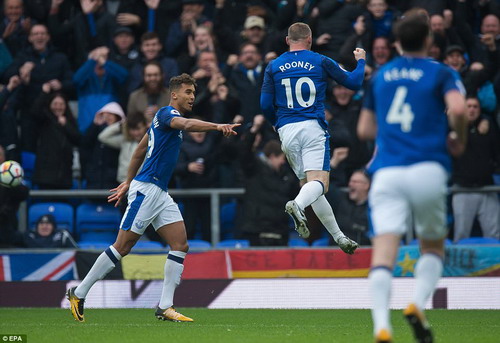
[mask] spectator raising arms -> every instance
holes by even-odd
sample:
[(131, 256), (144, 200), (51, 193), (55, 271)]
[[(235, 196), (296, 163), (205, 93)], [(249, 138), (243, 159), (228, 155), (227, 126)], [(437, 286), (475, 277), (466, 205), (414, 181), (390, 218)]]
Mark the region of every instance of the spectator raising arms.
[(77, 71), (74, 76), (74, 82), (77, 89), (78, 99), (78, 121), (80, 132), (85, 132), (91, 124), (95, 114), (101, 107), (108, 103), (118, 100), (118, 91), (125, 81), (128, 75), (127, 70), (116, 63), (108, 60), (109, 49), (106, 47), (100, 47), (91, 51), (86, 62)]
[(22, 85), (20, 91), (18, 105), (22, 112), (20, 121), (21, 127), (22, 149), (27, 150), (34, 151), (37, 134), (36, 125), (31, 110), (31, 106), (42, 90), (42, 86), (47, 83), (50, 85), (51, 90), (69, 92), (73, 89), (72, 80), (73, 73), (68, 60), (64, 54), (56, 51), (50, 44), (51, 37), (46, 26), (42, 24), (35, 24), (31, 29), (29, 35), (30, 46), (20, 52), (16, 57), (12, 64), (5, 73), (5, 77), (9, 78), (14, 75), (19, 75)]
[(4, 18), (0, 23), (0, 28), (1, 38), (5, 43), (12, 56), (14, 56), (28, 45), (27, 38), (32, 23), (30, 18), (26, 18), (24, 14), (23, 0), (4, 0)]
[(59, 92), (50, 93), (51, 88), (49, 83), (43, 85), (43, 90), (33, 105), (32, 109), (33, 115), (36, 121), (39, 135), (36, 147), (36, 153), (37, 157), (33, 177), (33, 183), (37, 185), (40, 189), (70, 189), (72, 186), (72, 174), (73, 148), (79, 146), (80, 136), (76, 121), (70, 109), (65, 95)]

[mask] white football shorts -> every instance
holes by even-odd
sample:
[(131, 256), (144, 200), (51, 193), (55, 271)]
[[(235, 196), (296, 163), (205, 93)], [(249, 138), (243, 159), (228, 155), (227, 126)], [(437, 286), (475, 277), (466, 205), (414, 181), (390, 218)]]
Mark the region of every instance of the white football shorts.
[(322, 170), (326, 171), (330, 171), (330, 154), (329, 135), (328, 130), (323, 129), (320, 125), (317, 120), (308, 120), (299, 122), (287, 124), (277, 130), (282, 144), (281, 147), (287, 158), (290, 165), (297, 177), (301, 180), (306, 178), (306, 172)]
[(447, 235), (446, 220), (446, 198), (447, 190), (446, 183), (449, 176), (443, 166), (436, 162), (423, 162), (408, 166), (386, 167), (375, 172), (369, 194), (369, 202), (372, 224), (375, 235), (390, 234), (404, 235), (414, 224), (417, 237), (430, 240), (435, 240), (443, 238)]
[(165, 225), (176, 222), (184, 221), (177, 205), (168, 193), (153, 183), (149, 183), (133, 180), (130, 185), (128, 196), (128, 205), (120, 225), (120, 229), (126, 230), (130, 230), (135, 233), (142, 235), (149, 224), (152, 224), (155, 230), (157, 230)]

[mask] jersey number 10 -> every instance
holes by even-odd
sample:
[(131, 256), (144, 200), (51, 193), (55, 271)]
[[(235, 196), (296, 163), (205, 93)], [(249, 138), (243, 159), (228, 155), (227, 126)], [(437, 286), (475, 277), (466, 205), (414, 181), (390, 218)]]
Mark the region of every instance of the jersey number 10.
[[(302, 107), (307, 107), (311, 106), (315, 101), (316, 92), (316, 88), (313, 81), (308, 77), (302, 77), (297, 80), (295, 87), (295, 98), (298, 104)], [(284, 85), (287, 101), (287, 108), (294, 108), (294, 97), (292, 93), (291, 78), (282, 79), (281, 84)], [(308, 85), (309, 89), (309, 98), (306, 100), (304, 100), (302, 92), (302, 86), (304, 83)]]
[(414, 119), (414, 113), (412, 112), (411, 105), (405, 102), (408, 91), (407, 87), (403, 86), (399, 86), (396, 90), (392, 103), (389, 109), (388, 114), (386, 118), (386, 122), (390, 124), (401, 124), (401, 131), (406, 132), (410, 132), (412, 127), (412, 123)]

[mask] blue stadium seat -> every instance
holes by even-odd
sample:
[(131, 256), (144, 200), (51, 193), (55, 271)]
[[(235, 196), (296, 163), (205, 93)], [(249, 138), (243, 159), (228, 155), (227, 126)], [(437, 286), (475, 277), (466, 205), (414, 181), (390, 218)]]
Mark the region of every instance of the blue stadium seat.
[(329, 239), (328, 237), (326, 238), (322, 238), (315, 240), (312, 244), (313, 247), (322, 247), (329, 246)]
[(83, 204), (78, 207), (76, 213), (76, 232), (80, 241), (100, 242), (112, 244), (115, 241), (120, 223), (121, 215), (118, 209), (110, 205), (94, 204)]
[(132, 249), (132, 251), (136, 250), (137, 249), (156, 249), (154, 250), (161, 249), (165, 249), (165, 247), (159, 242), (155, 241), (139, 240), (134, 246)]
[(24, 171), (24, 179), (27, 180), (31, 181), (34, 169), (35, 168), (36, 154), (32, 152), (26, 151), (22, 151), (21, 154), (21, 165)]
[(81, 242), (78, 242), (78, 247), (81, 249), (89, 249), (102, 250), (100, 251), (107, 249), (110, 245), (110, 243), (107, 243), (99, 241), (85, 241)]
[(249, 240), (227, 239), (228, 240), (223, 240), (218, 243), (217, 242), (216, 248), (247, 248), (251, 245), (250, 244)]
[[(419, 240), (417, 239), (415, 239), (411, 241), (408, 245), (417, 245), (419, 244)], [(445, 245), (451, 245), (452, 243), (453, 242), (449, 239), (445, 239)], [(404, 242), (403, 243), (404, 245)]]
[(188, 244), (190, 249), (211, 249), (211, 243), (206, 241), (197, 239), (192, 239), (194, 240), (188, 240)]
[(60, 229), (64, 229), (71, 233), (74, 233), (74, 210), (72, 206), (65, 203), (49, 202), (45, 202), (41, 203), (37, 203), (30, 206), (28, 212), (28, 229), (34, 229), (37, 221), (42, 215), (49, 214), (53, 215), (56, 221), (57, 227)]
[(500, 241), (496, 239), (492, 238), (482, 237), (469, 237), (471, 238), (466, 238), (459, 240), (456, 244), (460, 245), (475, 244), (500, 244)]
[(289, 247), (309, 247), (309, 246), (308, 242), (301, 238), (290, 238), (288, 244)]
[(231, 201), (223, 205), (220, 210), (220, 220), (221, 236), (223, 240), (225, 240), (233, 238), (234, 228), (235, 224), (236, 210), (236, 206), (237, 206), (235, 201)]

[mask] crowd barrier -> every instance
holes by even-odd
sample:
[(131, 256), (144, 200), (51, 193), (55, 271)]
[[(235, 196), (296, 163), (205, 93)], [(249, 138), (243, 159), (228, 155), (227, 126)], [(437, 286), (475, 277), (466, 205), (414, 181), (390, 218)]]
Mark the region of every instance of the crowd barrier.
[[(168, 191), (174, 199), (180, 199), (192, 197), (209, 197), (211, 206), (211, 240), (212, 246), (216, 246), (220, 239), (220, 211), (221, 197), (241, 197), (246, 191), (242, 188), (209, 188), (203, 189), (172, 189)], [(97, 199), (104, 200), (110, 194), (108, 190), (30, 190), (30, 199), (42, 199), (46, 200), (67, 199)], [(500, 193), (500, 185), (493, 185), (476, 188), (469, 188), (453, 186), (449, 188), (449, 193), (464, 193), (477, 192), (481, 193), (492, 192)], [(19, 229), (22, 233), (28, 227), (27, 212), (27, 202), (23, 202), (20, 207), (19, 214)], [(414, 239), (413, 232), (408, 232), (406, 238), (407, 244)]]

